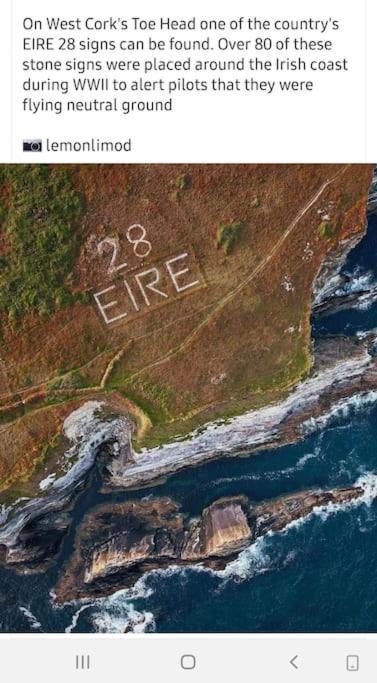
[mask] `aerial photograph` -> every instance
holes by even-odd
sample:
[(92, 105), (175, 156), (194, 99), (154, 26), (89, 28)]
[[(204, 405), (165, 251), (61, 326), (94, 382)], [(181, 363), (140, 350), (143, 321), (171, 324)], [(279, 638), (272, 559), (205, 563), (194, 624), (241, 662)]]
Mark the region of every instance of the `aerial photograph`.
[(0, 633), (146, 633), (238, 633), (373, 632), (377, 631), (377, 250), (377, 173), (371, 164), (260, 164), (4, 165), (0, 165)]

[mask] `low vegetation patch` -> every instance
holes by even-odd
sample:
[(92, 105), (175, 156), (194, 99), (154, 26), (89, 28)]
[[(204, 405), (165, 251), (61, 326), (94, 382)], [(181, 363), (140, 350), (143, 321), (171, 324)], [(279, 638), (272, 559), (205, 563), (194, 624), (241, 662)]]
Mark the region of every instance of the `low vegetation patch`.
[(171, 197), (174, 201), (179, 201), (183, 192), (190, 188), (190, 181), (189, 176), (185, 174), (182, 174), (170, 182), (173, 189)]
[(73, 227), (81, 212), (81, 201), (72, 184), (69, 169), (53, 168), (43, 165), (11, 165), (2, 167), (0, 181), (9, 188), (8, 198), (1, 208), (0, 215), (2, 219), (0, 230), (4, 233), (5, 249), (0, 256), (0, 311), (7, 313), (10, 319), (16, 319), (34, 309), (42, 315), (47, 315), (56, 309), (71, 303), (74, 298), (65, 281), (72, 268), (76, 246), (76, 239)]
[(319, 227), (319, 234), (322, 238), (326, 239), (330, 239), (333, 237), (334, 233), (334, 229), (332, 223), (329, 221), (323, 220), (325, 221), (322, 221)]
[(232, 223), (220, 224), (217, 231), (217, 239), (216, 243), (218, 248), (223, 248), (226, 254), (230, 254), (233, 249), (239, 238), (243, 228), (243, 223), (240, 221), (233, 221)]

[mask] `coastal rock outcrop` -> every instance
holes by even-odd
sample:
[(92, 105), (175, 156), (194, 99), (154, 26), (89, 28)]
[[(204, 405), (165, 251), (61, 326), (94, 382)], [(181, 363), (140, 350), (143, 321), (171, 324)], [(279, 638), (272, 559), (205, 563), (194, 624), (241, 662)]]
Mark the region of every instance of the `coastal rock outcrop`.
[(174, 502), (168, 499), (126, 503), (99, 510), (97, 514), (89, 515), (89, 527), (83, 538), (83, 544), (90, 549), (94, 531), (96, 540), (93, 550), (86, 551), (87, 560), (85, 568), (84, 579), (85, 584), (91, 584), (99, 579), (103, 579), (119, 572), (125, 571), (150, 560), (175, 558), (177, 553), (176, 548), (177, 541), (183, 532), (183, 518)]
[(221, 569), (260, 536), (281, 530), (294, 521), (303, 518), (316, 509), (329, 505), (342, 505), (362, 498), (365, 492), (362, 485), (328, 491), (304, 491), (254, 505), (244, 496), (232, 497), (219, 499), (203, 510), (199, 518), (191, 519), (181, 511), (176, 503), (168, 498), (125, 502), (114, 506), (103, 505), (87, 515), (78, 529), (74, 552), (64, 569), (55, 590), (57, 603), (106, 595), (117, 589), (133, 586), (143, 574), (154, 569), (163, 569), (173, 565), (191, 565), (199, 563), (214, 569)]
[(255, 521), (255, 536), (261, 536), (271, 531), (276, 532), (282, 530), (289, 524), (310, 514), (315, 508), (319, 508), (329, 504), (339, 505), (356, 500), (362, 496), (365, 491), (360, 487), (339, 489), (330, 492), (314, 491), (309, 491), (299, 494), (295, 494), (289, 495), (275, 501), (263, 503), (254, 507), (252, 511), (252, 516)]
[[(109, 416), (104, 409), (104, 402), (88, 401), (69, 414), (64, 423), (64, 432), (70, 448), (65, 452), (61, 465), (62, 473), (60, 477), (55, 478), (55, 474), (45, 479), (37, 497), (22, 499), (8, 506), (3, 506), (0, 517), (0, 561), (23, 573), (34, 573), (44, 571), (55, 559), (72, 522), (71, 514), (78, 496), (88, 484), (94, 468), (104, 460), (116, 454), (117, 461), (123, 465), (128, 456), (130, 435), (132, 428), (130, 421), (122, 415)], [(70, 465), (67, 469), (67, 461)]]
[(67, 512), (51, 512), (43, 516), (28, 523), (22, 530), (18, 538), (18, 542), (1, 551), (7, 565), (15, 569), (20, 568), (23, 573), (32, 573), (36, 566), (39, 572), (46, 568), (51, 560), (59, 550), (61, 543), (69, 528), (71, 521), (71, 515)]

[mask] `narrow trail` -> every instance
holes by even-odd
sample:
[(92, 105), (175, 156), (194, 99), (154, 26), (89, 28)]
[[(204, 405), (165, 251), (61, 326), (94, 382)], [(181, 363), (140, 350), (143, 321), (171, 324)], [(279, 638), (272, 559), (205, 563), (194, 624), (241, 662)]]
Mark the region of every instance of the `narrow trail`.
[(214, 308), (210, 312), (208, 316), (202, 320), (196, 328), (176, 347), (172, 349), (163, 357), (139, 370), (128, 378), (130, 380), (168, 361), (183, 350), (199, 333), (208, 323), (216, 313), (220, 311), (240, 292), (258, 276), (278, 252), (283, 244), (293, 231), (301, 220), (319, 199), (327, 188), (349, 169), (349, 164), (338, 170), (334, 176), (326, 180), (315, 194), (305, 205), (299, 212), (278, 240), (271, 250), (249, 275), (238, 285), (215, 304)]
[[(140, 369), (127, 378), (131, 380), (156, 367), (166, 362), (185, 349), (218, 312), (225, 308), (229, 302), (259, 275), (270, 261), (275, 257), (284, 243), (302, 219), (316, 203), (328, 187), (349, 169), (349, 164), (339, 169), (332, 177), (326, 180), (298, 213), (275, 244), (271, 250), (245, 279), (218, 301), (202, 309), (210, 308), (208, 315), (201, 321), (179, 345), (171, 349), (163, 357)], [(110, 359), (98, 386), (74, 390), (71, 392), (76, 396), (105, 389), (108, 380), (116, 363), (122, 358), (125, 352), (129, 347), (129, 343)], [(45, 383), (38, 384), (22, 389), (17, 392), (21, 397), (23, 393), (29, 393), (45, 387)], [(21, 400), (13, 404), (15, 407), (28, 403)], [(94, 362), (95, 358), (82, 366), (79, 370), (84, 368)], [(6, 400), (7, 396), (2, 394), (0, 400)], [(98, 356), (104, 355), (102, 351)], [(60, 391), (55, 389), (55, 393)], [(9, 427), (9, 423), (5, 426)]]

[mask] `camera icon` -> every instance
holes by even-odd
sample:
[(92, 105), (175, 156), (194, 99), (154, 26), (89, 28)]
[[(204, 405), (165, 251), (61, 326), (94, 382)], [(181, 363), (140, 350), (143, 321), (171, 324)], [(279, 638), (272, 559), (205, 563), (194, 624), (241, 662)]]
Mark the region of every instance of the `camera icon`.
[(23, 151), (26, 152), (42, 152), (42, 140), (35, 139), (33, 140), (24, 140), (23, 143)]

